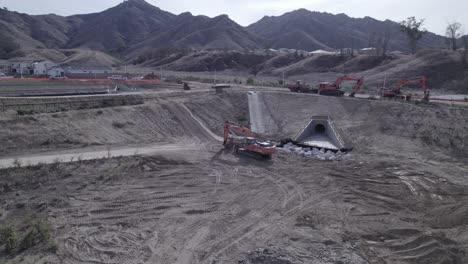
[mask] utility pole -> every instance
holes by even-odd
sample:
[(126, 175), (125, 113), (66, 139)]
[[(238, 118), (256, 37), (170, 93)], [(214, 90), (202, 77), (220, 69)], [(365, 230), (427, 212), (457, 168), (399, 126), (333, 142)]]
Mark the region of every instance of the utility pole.
[(384, 91), (386, 88), (386, 82), (387, 76), (384, 77), (383, 88), (381, 90), (381, 99), (383, 99)]
[(285, 74), (283, 70), (282, 75), (282, 80), (283, 78), (282, 86), (285, 87)]
[(216, 85), (217, 81), (217, 70), (215, 70), (214, 81), (214, 85)]

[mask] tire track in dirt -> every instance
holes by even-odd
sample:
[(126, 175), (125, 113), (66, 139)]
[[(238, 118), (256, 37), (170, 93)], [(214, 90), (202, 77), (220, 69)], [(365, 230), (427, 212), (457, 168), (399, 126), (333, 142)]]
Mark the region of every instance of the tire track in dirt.
[[(274, 204), (270, 198), (270, 203), (259, 208), (254, 211), (247, 214), (238, 223), (235, 227), (231, 227), (227, 233), (223, 233), (221, 238), (209, 242), (209, 244), (203, 246), (204, 250), (210, 249), (209, 255), (216, 258), (222, 254), (231, 247), (239, 243), (245, 239), (251, 238), (258, 232), (262, 232), (267, 229), (278, 228), (282, 226), (275, 218), (271, 218), (272, 214), (272, 209), (278, 210), (278, 204)], [(270, 182), (268, 185), (262, 184), (262, 188), (265, 189), (265, 186), (271, 186), (272, 182), (279, 189), (284, 191), (284, 197), (281, 201), (282, 215), (286, 215), (293, 218), (302, 212), (303, 204), (314, 204), (315, 206), (321, 202), (324, 197), (329, 198), (339, 193), (337, 190), (323, 195), (312, 197), (308, 199), (304, 199), (305, 193), (299, 185), (293, 181), (279, 174), (271, 173), (263, 173), (262, 176), (256, 176), (252, 170), (246, 169), (245, 171), (253, 178), (265, 181)], [(290, 201), (295, 198), (298, 200), (294, 207)], [(258, 197), (256, 200), (267, 199)], [(284, 206), (287, 203), (288, 207)]]
[(208, 128), (204, 125), (202, 121), (193, 115), (193, 113), (182, 103), (172, 102), (172, 103), (163, 105), (174, 115), (174, 117), (178, 122), (184, 130), (185, 133), (191, 135), (200, 139), (206, 142), (222, 142), (223, 140), (222, 138), (216, 135)]
[(456, 242), (448, 238), (439, 236), (434, 234), (427, 234), (418, 230), (408, 229), (403, 229), (399, 230), (390, 230), (383, 233), (372, 235), (365, 235), (363, 237), (368, 245), (374, 247), (379, 253), (379, 257), (391, 263), (423, 263), (440, 264), (447, 263), (462, 264), (464, 259), (464, 252), (459, 249), (460, 245)]
[[(77, 261), (71, 263), (141, 263), (153, 256), (153, 252), (158, 246), (157, 239), (149, 234), (143, 238), (133, 239), (127, 237), (126, 232), (133, 234), (133, 226), (138, 226), (146, 222), (154, 222), (167, 216), (174, 215), (171, 211), (182, 211), (186, 208), (194, 209), (208, 203), (209, 192), (212, 188), (210, 177), (206, 177), (202, 180), (193, 177), (182, 180), (174, 181), (174, 178), (182, 179), (191, 172), (190, 168), (177, 168), (167, 170), (157, 176), (158, 185), (131, 184), (107, 186), (108, 194), (103, 198), (97, 189), (79, 200), (83, 201), (76, 204), (77, 209), (82, 212), (78, 219), (71, 214), (68, 209), (63, 213), (66, 218), (62, 219), (69, 225), (74, 226), (80, 236), (72, 235), (65, 239), (64, 249), (68, 257)], [(179, 241), (185, 240), (188, 234), (195, 234), (207, 226), (205, 221), (197, 221), (197, 225), (191, 227), (179, 234)], [(186, 181), (185, 184), (199, 185), (198, 191), (190, 192), (180, 187), (180, 183)], [(188, 251), (181, 252), (184, 260), (190, 259), (190, 252), (194, 251), (197, 243), (193, 242)], [(124, 243), (119, 240), (127, 241), (132, 244), (132, 250)], [(120, 246), (129, 249), (115, 252)], [(153, 227), (152, 230), (158, 230), (162, 227)], [(109, 247), (101, 246), (108, 242)], [(144, 190), (146, 185), (152, 188)], [(111, 243), (117, 243), (113, 248)], [(204, 235), (198, 237), (203, 240)], [(95, 227), (102, 227), (100, 230)], [(126, 189), (122, 193), (122, 188)]]

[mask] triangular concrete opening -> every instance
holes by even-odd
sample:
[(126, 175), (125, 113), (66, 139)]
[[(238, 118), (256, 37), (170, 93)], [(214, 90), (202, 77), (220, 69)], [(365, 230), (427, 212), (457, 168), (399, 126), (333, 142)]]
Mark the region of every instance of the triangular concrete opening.
[(329, 116), (313, 116), (309, 123), (306, 126), (293, 140), (297, 144), (302, 146), (309, 147), (324, 149), (334, 151), (350, 151), (350, 149), (346, 147), (344, 142), (336, 129), (334, 124), (332, 120)]

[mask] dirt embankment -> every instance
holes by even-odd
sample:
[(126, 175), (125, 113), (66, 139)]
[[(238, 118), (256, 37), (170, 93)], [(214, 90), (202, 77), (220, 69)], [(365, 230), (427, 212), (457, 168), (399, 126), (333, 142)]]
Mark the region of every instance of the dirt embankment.
[[(270, 161), (255, 160), (228, 152), (201, 127), (184, 106), (217, 134), (221, 135), (223, 121), (248, 118), (247, 94), (243, 92), (230, 92), (219, 95), (210, 93), (153, 100), (143, 105), (36, 115), (26, 117), (2, 116), (0, 139), (7, 152), (28, 152), (45, 148), (41, 143), (48, 138), (51, 149), (75, 147), (70, 143), (61, 143), (57, 140), (76, 140), (77, 144), (137, 144), (182, 140), (201, 143), (202, 147), (189, 151), (182, 150), (160, 156), (106, 159), (29, 167), (20, 166), (0, 171), (0, 226), (8, 225), (17, 232), (18, 241), (24, 240), (26, 223), (21, 216), (37, 212), (49, 222), (54, 251), (38, 240), (27, 248), (15, 248), (9, 256), (2, 252), (5, 243), (0, 240), (0, 260), (15, 263), (93, 263), (263, 263), (342, 263), (465, 264), (468, 236), (465, 226), (468, 201), (466, 179), (466, 109), (446, 105), (418, 105), (400, 102), (382, 102), (343, 98), (323, 97), (279, 92), (263, 93), (260, 97), (276, 125), (275, 136), (290, 137), (299, 131), (313, 115), (331, 115), (355, 150), (341, 162), (323, 162), (279, 153)], [(440, 151), (447, 159), (429, 159)]]
[[(58, 149), (79, 148), (88, 146), (111, 145), (122, 146), (136, 144), (153, 144), (157, 142), (173, 142), (186, 137), (207, 141), (212, 140), (211, 136), (201, 133), (202, 129), (182, 106), (186, 105), (217, 135), (222, 136), (223, 122), (227, 120), (242, 120), (248, 117), (245, 94), (223, 94), (219, 96), (209, 93), (184, 98), (160, 99), (149, 100), (145, 104), (134, 106), (109, 107), (97, 109), (83, 109), (54, 113), (36, 114), (21, 116), (14, 112), (5, 112), (1, 115), (0, 124), (2, 146), (0, 152), (3, 156)], [(51, 106), (55, 105), (52, 100)], [(67, 107), (70, 102), (66, 102)]]
[[(149, 101), (139, 106), (114, 107), (91, 110), (81, 110), (56, 113), (19, 116), (14, 113), (4, 113), (0, 121), (3, 146), (0, 152), (4, 155), (20, 152), (24, 150), (45, 150), (57, 148), (73, 148), (94, 145), (118, 145), (161, 142), (174, 138), (187, 136), (194, 137), (198, 132), (184, 127), (184, 112), (176, 111), (176, 104), (184, 104), (208, 127), (216, 134), (222, 135), (224, 121), (228, 120), (248, 123), (249, 115), (246, 92), (228, 92), (218, 95), (210, 93), (195, 95), (185, 99), (165, 99)], [(466, 108), (435, 104), (419, 105), (404, 102), (374, 101), (354, 99), (300, 95), (289, 93), (262, 93), (261, 99), (270, 113), (276, 131), (269, 131), (275, 139), (293, 137), (302, 129), (313, 115), (330, 115), (335, 121), (339, 129), (343, 130), (345, 139), (359, 151), (378, 151), (383, 153), (393, 152), (403, 154), (418, 152), (423, 148), (432, 152), (442, 152), (466, 157), (468, 153), (466, 130), (468, 126), (466, 118), (467, 112)]]
[(284, 93), (280, 95), (271, 93), (264, 93), (264, 100), (270, 110), (278, 128), (277, 135), (291, 137), (297, 134), (305, 125), (312, 115), (329, 115), (335, 120), (337, 127), (343, 131), (345, 139), (359, 151), (373, 151), (398, 153), (403, 154), (416, 153), (420, 152), (422, 147), (430, 152), (442, 151), (464, 157), (468, 157), (468, 136), (466, 132), (468, 125), (467, 115), (468, 109), (463, 107), (434, 104), (424, 105), (418, 105), (414, 103), (387, 101), (376, 101), (356, 99), (316, 96), (307, 96), (290, 93)]

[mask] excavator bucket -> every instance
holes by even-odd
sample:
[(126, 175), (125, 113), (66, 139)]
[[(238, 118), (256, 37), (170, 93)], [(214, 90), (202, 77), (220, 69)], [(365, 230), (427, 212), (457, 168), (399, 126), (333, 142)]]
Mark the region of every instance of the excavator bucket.
[(307, 125), (293, 140), (294, 143), (300, 146), (314, 148), (329, 150), (336, 152), (338, 151), (347, 152), (352, 149), (346, 147), (344, 142), (337, 130), (332, 120), (329, 116), (314, 116)]

